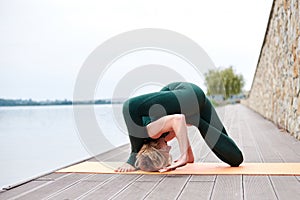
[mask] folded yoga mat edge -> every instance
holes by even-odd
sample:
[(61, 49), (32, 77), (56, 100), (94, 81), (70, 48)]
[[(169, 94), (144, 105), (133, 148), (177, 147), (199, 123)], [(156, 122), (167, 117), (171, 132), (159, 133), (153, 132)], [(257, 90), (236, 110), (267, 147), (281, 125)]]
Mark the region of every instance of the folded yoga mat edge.
[(230, 167), (229, 165), (222, 163), (191, 163), (172, 171), (162, 173), (158, 172), (145, 172), (140, 170), (132, 172), (114, 172), (114, 169), (123, 164), (120, 162), (93, 162), (87, 161), (56, 171), (56, 173), (83, 173), (116, 174), (183, 174), (181, 175), (188, 174), (211, 175), (275, 175), (300, 175), (300, 163), (244, 163), (237, 167)]

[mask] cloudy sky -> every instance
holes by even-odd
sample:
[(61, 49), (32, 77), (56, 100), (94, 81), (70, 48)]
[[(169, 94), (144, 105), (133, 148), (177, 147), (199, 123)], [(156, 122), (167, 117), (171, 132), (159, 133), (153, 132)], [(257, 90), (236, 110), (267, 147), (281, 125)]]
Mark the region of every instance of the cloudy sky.
[[(188, 37), (198, 43), (207, 53), (213, 61), (216, 67), (227, 67), (232, 65), (236, 71), (244, 76), (246, 83), (245, 90), (250, 89), (258, 58), (265, 32), (272, 3), (272, 0), (214, 0), (210, 1), (204, 0), (189, 0), (185, 1), (173, 0), (112, 0), (108, 1), (90, 0), (0, 0), (0, 98), (31, 98), (36, 100), (53, 99), (72, 99), (76, 78), (84, 62), (91, 52), (105, 41), (118, 34), (135, 29), (146, 28), (160, 28), (175, 31)], [(105, 90), (99, 97), (106, 98)], [(120, 77), (116, 77), (113, 81), (117, 82)]]

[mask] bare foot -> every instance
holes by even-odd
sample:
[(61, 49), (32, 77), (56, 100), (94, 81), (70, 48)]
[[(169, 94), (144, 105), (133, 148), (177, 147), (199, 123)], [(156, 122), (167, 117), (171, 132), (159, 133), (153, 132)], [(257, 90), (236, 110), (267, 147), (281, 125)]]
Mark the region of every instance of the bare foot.
[(131, 172), (136, 170), (136, 168), (131, 165), (127, 163), (124, 163), (124, 164), (113, 171), (118, 172)]
[(188, 150), (188, 158), (187, 163), (194, 163), (194, 157), (193, 152), (191, 146), (190, 146)]

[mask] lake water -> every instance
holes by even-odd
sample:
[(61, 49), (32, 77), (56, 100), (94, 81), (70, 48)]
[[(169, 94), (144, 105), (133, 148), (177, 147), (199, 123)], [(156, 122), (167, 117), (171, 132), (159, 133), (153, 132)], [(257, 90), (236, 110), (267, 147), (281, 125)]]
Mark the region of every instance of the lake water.
[[(77, 132), (72, 106), (30, 106), (26, 107), (0, 107), (0, 187), (4, 189), (42, 175), (71, 164), (89, 158), (93, 155), (82, 138), (82, 133)], [(128, 137), (124, 131), (117, 122), (123, 116), (116, 116), (114, 113), (111, 105), (96, 105), (94, 108), (95, 115), (99, 126), (106, 140), (93, 142), (99, 146), (98, 151), (103, 152), (129, 142)]]

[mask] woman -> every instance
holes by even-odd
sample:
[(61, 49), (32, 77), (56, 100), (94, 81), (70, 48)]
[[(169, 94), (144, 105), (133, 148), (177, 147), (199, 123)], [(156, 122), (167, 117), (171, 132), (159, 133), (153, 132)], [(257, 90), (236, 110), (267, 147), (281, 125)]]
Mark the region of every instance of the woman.
[[(239, 166), (243, 160), (243, 155), (235, 143), (228, 135), (214, 108), (206, 97), (203, 91), (197, 86), (191, 83), (185, 82), (175, 82), (167, 85), (158, 92), (147, 94), (132, 98), (126, 101), (123, 106), (123, 114), (128, 131), (131, 145), (131, 153), (126, 163), (114, 171), (121, 172), (135, 171), (138, 168), (148, 171), (166, 171), (175, 169), (178, 167), (194, 161), (193, 154), (188, 139), (186, 128), (187, 124), (192, 125), (197, 127), (205, 141), (218, 158), (232, 166)], [(169, 155), (168, 149), (166, 142), (176, 137), (178, 141), (181, 154), (180, 158), (172, 164), (169, 161)], [(147, 167), (150, 163), (153, 167)]]

